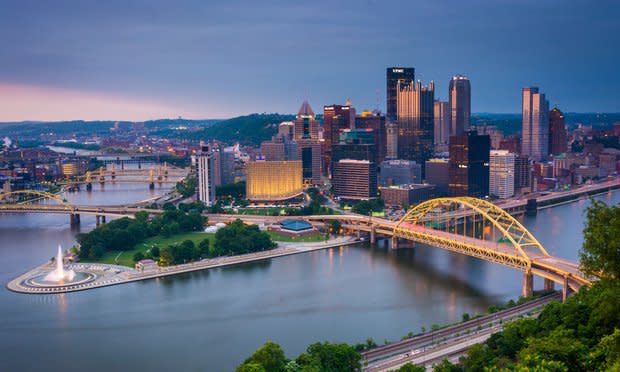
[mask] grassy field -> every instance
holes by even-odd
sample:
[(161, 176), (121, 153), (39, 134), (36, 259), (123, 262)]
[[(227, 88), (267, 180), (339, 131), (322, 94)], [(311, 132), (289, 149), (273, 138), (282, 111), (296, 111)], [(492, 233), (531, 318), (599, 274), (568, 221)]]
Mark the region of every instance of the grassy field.
[(141, 252), (146, 253), (147, 250), (156, 245), (160, 248), (177, 243), (180, 243), (186, 240), (192, 240), (197, 246), (203, 239), (209, 239), (211, 245), (214, 244), (214, 234), (209, 234), (201, 232), (192, 232), (174, 235), (167, 238), (160, 236), (153, 237), (146, 240), (142, 243), (137, 244), (132, 250), (126, 251), (114, 251), (106, 252), (99, 262), (111, 264), (115, 264), (133, 267), (134, 265), (133, 257), (136, 252)]
[(274, 241), (287, 242), (301, 242), (305, 243), (314, 242), (321, 242), (327, 240), (326, 234), (318, 233), (318, 232), (314, 234), (300, 237), (291, 237), (284, 235), (278, 233), (274, 231), (266, 231)]

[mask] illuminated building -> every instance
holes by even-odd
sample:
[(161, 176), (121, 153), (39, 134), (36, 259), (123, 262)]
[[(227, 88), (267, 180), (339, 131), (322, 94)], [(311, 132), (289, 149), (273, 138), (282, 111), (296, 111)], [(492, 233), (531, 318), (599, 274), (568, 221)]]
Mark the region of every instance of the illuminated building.
[(449, 186), (448, 191), (450, 196), (466, 196), (483, 197), (489, 194), (489, 169), (490, 139), (488, 135), (478, 135), (476, 131), (470, 131), (458, 136), (450, 136), (449, 152), (450, 156), (449, 167)]
[(215, 202), (215, 185), (214, 181), (215, 169), (215, 164), (213, 152), (210, 144), (207, 144), (201, 141), (201, 148), (196, 157), (197, 165), (198, 189), (198, 196), (199, 200), (209, 206)]
[(556, 107), (550, 111), (549, 116), (549, 155), (556, 155), (568, 152), (567, 151), (567, 135), (566, 131), (564, 114)]
[(284, 136), (279, 134), (272, 137), (272, 140), (268, 141), (263, 141), (261, 144), (261, 153), (265, 160), (270, 161), (298, 160), (298, 147), (297, 143), (291, 140), (286, 136)]
[(511, 198), (514, 194), (515, 158), (515, 154), (509, 152), (505, 150), (490, 150), (489, 181), (489, 194), (496, 196), (502, 199)]
[(415, 80), (415, 69), (406, 67), (390, 67), (386, 69), (386, 79), (387, 87), (386, 91), (387, 103), (387, 110), (386, 119), (389, 121), (395, 121), (397, 118), (397, 86), (400, 81), (402, 86), (407, 85), (413, 85)]
[(77, 167), (75, 163), (63, 163), (61, 167), (63, 175), (68, 177), (73, 176), (77, 174)]
[(333, 163), (343, 159), (366, 160), (376, 164), (377, 155), (374, 131), (371, 129), (344, 129), (339, 134), (339, 141), (332, 146)]
[(539, 92), (538, 87), (527, 87), (522, 89), (522, 131), (521, 154), (526, 155), (531, 159), (535, 161), (544, 161), (549, 153), (549, 108), (549, 104), (544, 94)]
[(294, 122), (288, 121), (279, 124), (278, 129), (278, 136), (284, 137), (288, 139), (293, 139), (294, 129)]
[(374, 198), (377, 196), (377, 177), (376, 164), (366, 160), (359, 160), (346, 159), (334, 162), (333, 179), (332, 181), (334, 194), (342, 199), (363, 200)]
[(304, 139), (309, 140), (319, 140), (319, 123), (316, 121), (314, 112), (307, 101), (304, 101), (301, 106), (294, 122), (294, 138), (296, 141)]
[(303, 192), (302, 171), (302, 161), (269, 161), (259, 160), (249, 162), (246, 167), (247, 176), (246, 181), (246, 194), (248, 199), (254, 201), (277, 201), (286, 200), (299, 195)]
[(436, 189), (435, 185), (427, 184), (408, 184), (410, 185), (405, 185), (385, 187), (380, 188), (381, 197), (387, 206), (397, 206), (410, 205), (428, 200), (436, 197)]
[(397, 116), (399, 132), (398, 141), (398, 159), (414, 160), (419, 164), (424, 164), (425, 161), (430, 158), (434, 150), (434, 83), (431, 81), (427, 87), (422, 87), (420, 80), (414, 85), (403, 85), (399, 80), (397, 88)]
[(453, 136), (462, 134), (469, 128), (471, 111), (471, 87), (469, 79), (467, 77), (460, 75), (456, 75), (451, 80), (449, 86), (450, 127), (451, 125), (450, 135)]

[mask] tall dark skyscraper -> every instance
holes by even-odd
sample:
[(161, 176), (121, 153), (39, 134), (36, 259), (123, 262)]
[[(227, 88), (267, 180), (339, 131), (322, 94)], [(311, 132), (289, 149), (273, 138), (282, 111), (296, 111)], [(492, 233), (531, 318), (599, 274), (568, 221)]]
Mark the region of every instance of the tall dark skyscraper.
[(490, 148), (490, 137), (487, 135), (478, 135), (476, 131), (470, 131), (458, 136), (453, 136), (450, 138), (449, 151), (450, 155), (449, 166), (449, 196), (466, 196), (483, 197), (489, 194), (489, 170)]
[(453, 136), (462, 134), (469, 129), (471, 112), (471, 88), (469, 79), (467, 77), (460, 75), (456, 75), (451, 80), (449, 86), (449, 100), (450, 122), (450, 135)]
[(413, 85), (415, 80), (415, 69), (408, 67), (390, 67), (386, 69), (387, 95), (387, 112), (386, 119), (389, 121), (395, 121), (397, 117), (397, 85), (400, 80), (402, 86), (409, 85)]
[(419, 164), (424, 164), (432, 155), (434, 151), (434, 83), (431, 81), (427, 87), (422, 87), (420, 80), (413, 85), (398, 83), (397, 90), (397, 108), (398, 138), (398, 158), (408, 160), (414, 160)]
[(567, 152), (567, 134), (566, 132), (564, 115), (557, 107), (550, 111), (549, 116), (549, 153), (552, 155), (558, 155)]
[(331, 161), (332, 157), (331, 153), (333, 144), (339, 144), (339, 135), (342, 130), (355, 128), (355, 109), (349, 105), (338, 105), (334, 104), (332, 105), (324, 106), (323, 137), (324, 140), (322, 152), (323, 156), (323, 170), (327, 175), (331, 176)]
[(386, 146), (387, 144), (387, 132), (385, 116), (382, 116), (380, 112), (375, 111), (371, 112), (367, 111), (363, 111), (355, 120), (355, 128), (360, 129), (372, 129), (374, 133), (374, 142), (376, 146), (377, 155), (377, 164), (381, 163), (385, 159), (387, 150)]

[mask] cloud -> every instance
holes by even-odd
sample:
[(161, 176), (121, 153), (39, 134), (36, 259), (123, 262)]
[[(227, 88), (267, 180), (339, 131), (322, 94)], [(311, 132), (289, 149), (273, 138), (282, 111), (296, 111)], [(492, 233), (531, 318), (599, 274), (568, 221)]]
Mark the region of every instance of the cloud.
[(208, 115), (193, 108), (188, 108), (169, 102), (163, 102), (146, 98), (126, 97), (83, 91), (37, 86), (0, 83), (0, 121), (20, 121), (24, 120), (49, 121), (72, 120), (76, 119), (93, 120), (105, 119), (116, 120), (142, 121), (150, 119), (179, 117), (195, 118), (218, 117), (216, 113)]

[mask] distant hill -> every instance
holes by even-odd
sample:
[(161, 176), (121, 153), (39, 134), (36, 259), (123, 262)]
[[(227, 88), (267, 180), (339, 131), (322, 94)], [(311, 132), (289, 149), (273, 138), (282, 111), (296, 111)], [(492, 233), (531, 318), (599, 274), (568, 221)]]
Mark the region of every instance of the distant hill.
[[(26, 122), (0, 122), (0, 135), (8, 135), (35, 136), (42, 133), (51, 132), (59, 134), (102, 134), (107, 133), (117, 121), (121, 128), (130, 126), (134, 122), (109, 120), (103, 121), (93, 121), (76, 120), (72, 121), (42, 122), (24, 121)], [(181, 125), (188, 126), (209, 126), (221, 120), (217, 119), (208, 119), (194, 120), (178, 118), (179, 119), (161, 119), (146, 121), (144, 123), (147, 128), (164, 128)]]
[[(471, 120), (472, 125), (492, 125), (496, 126), (503, 131), (505, 135), (517, 134), (521, 132), (522, 120), (521, 113), (498, 114), (490, 113), (477, 113), (472, 115)], [(565, 120), (570, 130), (579, 124), (592, 125), (596, 128), (610, 127), (616, 122), (620, 122), (620, 113), (571, 113), (565, 113)]]
[(168, 130), (159, 132), (156, 134), (166, 135), (193, 140), (207, 140), (214, 139), (229, 143), (233, 143), (238, 142), (244, 145), (257, 146), (263, 141), (271, 138), (277, 131), (278, 124), (284, 121), (289, 121), (294, 120), (295, 115), (284, 115), (275, 113), (269, 114), (255, 114), (257, 113), (221, 121), (206, 127), (201, 130), (187, 131), (174, 131)]

